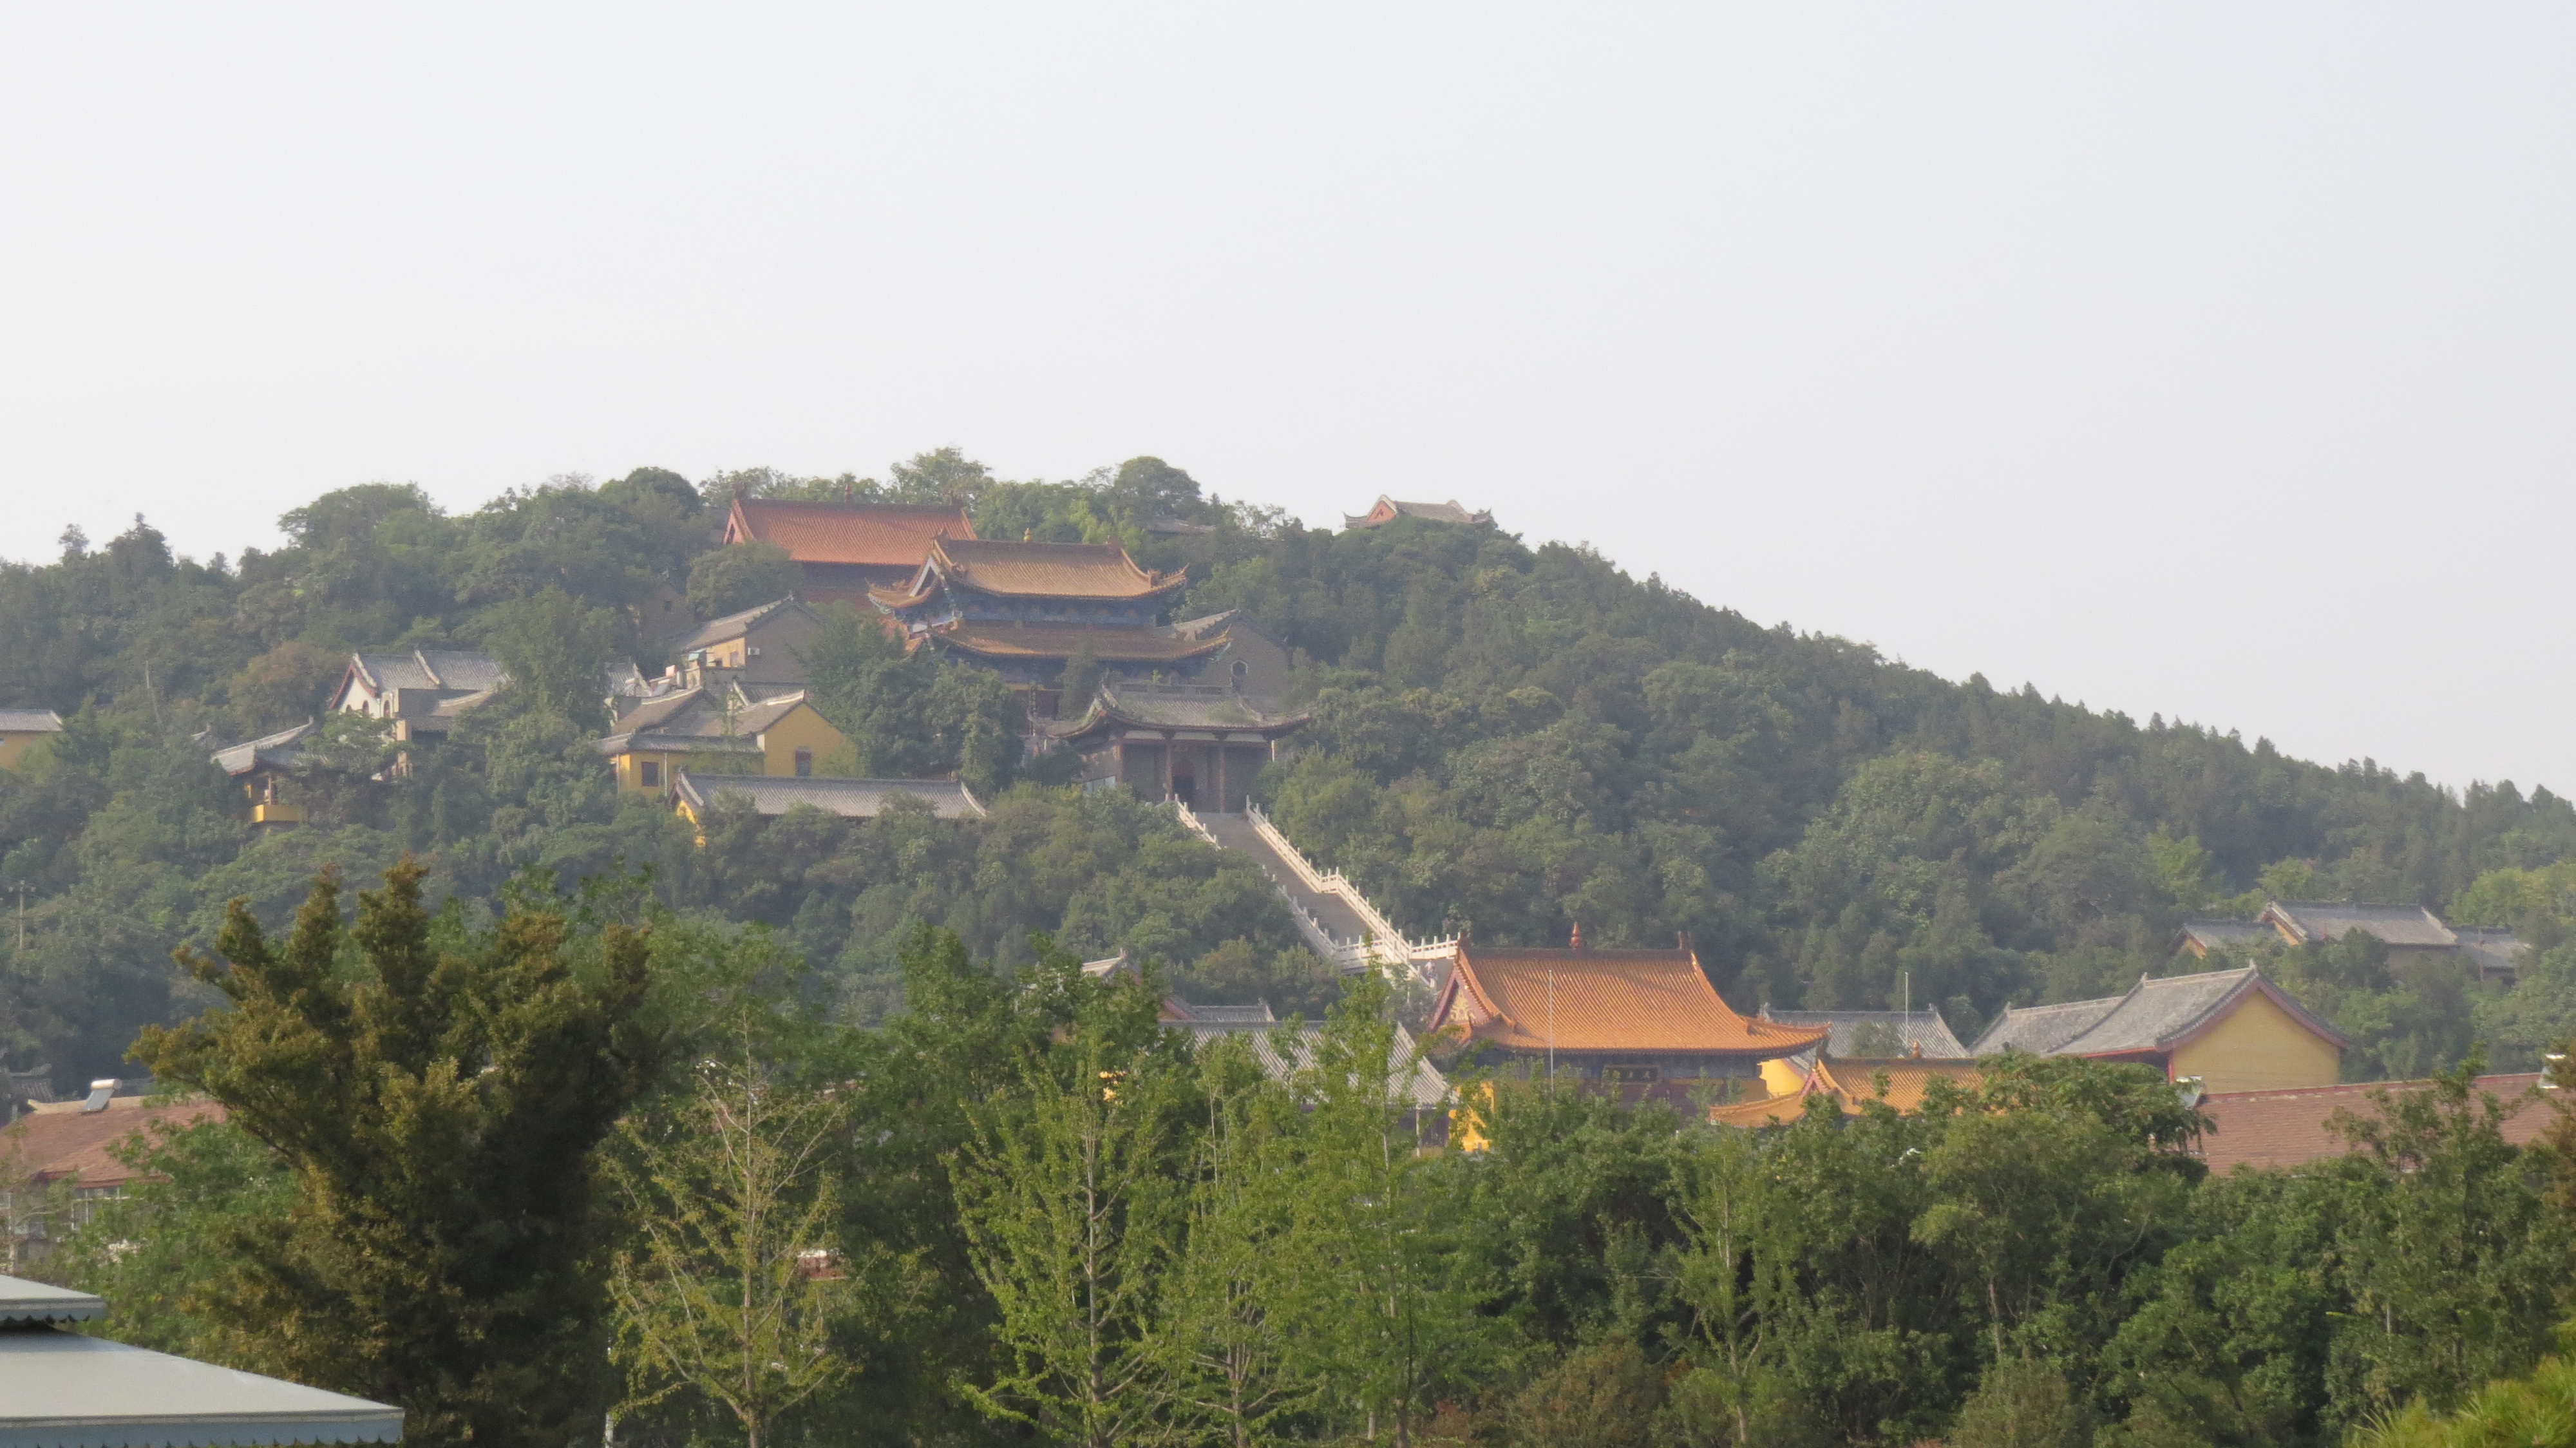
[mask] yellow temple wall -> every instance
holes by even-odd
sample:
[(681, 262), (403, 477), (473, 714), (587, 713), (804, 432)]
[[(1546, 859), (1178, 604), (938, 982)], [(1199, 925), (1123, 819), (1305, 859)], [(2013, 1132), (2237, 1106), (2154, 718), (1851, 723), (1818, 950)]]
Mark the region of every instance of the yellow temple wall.
[(2210, 1092), (2287, 1089), (2338, 1084), (2340, 1077), (2340, 1048), (2317, 1035), (2261, 992), (2251, 992), (2216, 1028), (2173, 1053), (2170, 1072), (2174, 1078), (2199, 1077)]

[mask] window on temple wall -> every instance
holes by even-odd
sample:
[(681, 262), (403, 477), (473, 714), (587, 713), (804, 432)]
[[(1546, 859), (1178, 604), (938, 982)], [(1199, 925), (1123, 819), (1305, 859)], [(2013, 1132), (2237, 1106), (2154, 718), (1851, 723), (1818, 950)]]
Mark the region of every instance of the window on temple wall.
[(810, 777), (813, 772), (813, 751), (809, 748), (797, 748), (794, 754), (794, 772), (797, 777)]
[(647, 787), (658, 787), (661, 783), (661, 766), (658, 761), (646, 760), (638, 763), (638, 779), (640, 784)]

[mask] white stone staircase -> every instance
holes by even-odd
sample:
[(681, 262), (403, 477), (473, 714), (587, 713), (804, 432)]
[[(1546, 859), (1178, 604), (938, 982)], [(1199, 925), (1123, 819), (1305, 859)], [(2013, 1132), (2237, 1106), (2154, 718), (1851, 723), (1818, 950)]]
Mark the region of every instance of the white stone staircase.
[(1302, 936), (1317, 953), (1347, 973), (1365, 969), (1374, 961), (1435, 989), (1456, 952), (1456, 938), (1414, 940), (1398, 929), (1339, 871), (1320, 871), (1258, 808), (1248, 803), (1244, 814), (1200, 816), (1177, 801), (1174, 805), (1185, 826), (1212, 844), (1250, 856), (1263, 869), (1290, 908)]

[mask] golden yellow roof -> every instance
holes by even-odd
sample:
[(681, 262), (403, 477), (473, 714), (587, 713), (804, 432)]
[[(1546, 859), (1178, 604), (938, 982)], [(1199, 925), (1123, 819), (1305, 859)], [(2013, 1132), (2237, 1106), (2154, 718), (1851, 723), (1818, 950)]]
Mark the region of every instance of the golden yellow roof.
[(1708, 1115), (1711, 1123), (1748, 1127), (1793, 1123), (1804, 1114), (1807, 1097), (1821, 1095), (1832, 1101), (1843, 1115), (1856, 1114), (1864, 1102), (1881, 1101), (1901, 1114), (1920, 1111), (1933, 1081), (1947, 1081), (1964, 1089), (1974, 1089), (1981, 1080), (1975, 1060), (1906, 1057), (1881, 1059), (1829, 1058), (1820, 1056), (1798, 1090), (1764, 1100), (1712, 1107)]
[(1765, 1058), (1789, 1055), (1820, 1044), (1828, 1035), (1826, 1028), (1786, 1026), (1740, 1015), (1718, 997), (1691, 950), (1511, 949), (1476, 947), (1461, 943), (1453, 970), (1433, 1011), (1432, 1030), (1448, 1029), (1507, 1048), (1535, 1050), (1643, 1052), (1723, 1052)]
[(1138, 566), (1122, 546), (941, 538), (933, 540), (922, 572), (910, 588), (872, 590), (871, 597), (884, 607), (908, 607), (929, 598), (935, 579), (998, 595), (1056, 598), (1141, 599), (1178, 589), (1186, 583), (1185, 573), (1155, 574)]

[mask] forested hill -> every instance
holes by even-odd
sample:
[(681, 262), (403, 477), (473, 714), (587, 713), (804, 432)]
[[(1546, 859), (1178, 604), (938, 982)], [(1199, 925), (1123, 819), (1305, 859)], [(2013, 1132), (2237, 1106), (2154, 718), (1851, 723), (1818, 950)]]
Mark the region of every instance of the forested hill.
[[(847, 1019), (873, 1021), (891, 1005), (894, 945), (910, 921), (947, 925), (997, 962), (1025, 959), (1029, 931), (1164, 960), (1192, 992), (1312, 1006), (1326, 994), (1261, 877), (1133, 802), (1018, 779), (992, 689), (894, 656), (852, 617), (810, 664), (825, 708), (878, 770), (961, 771), (998, 801), (985, 822), (727, 821), (700, 850), (668, 815), (615, 795), (598, 766), (598, 667), (620, 653), (658, 663), (634, 624), (666, 587), (709, 614), (783, 592), (781, 558), (714, 545), (732, 494), (967, 501), (984, 536), (1124, 541), (1148, 565), (1191, 569), (1183, 616), (1237, 607), (1297, 652), (1298, 700), (1317, 720), (1259, 786), (1266, 808), (1312, 856), (1347, 871), (1413, 930), (1468, 924), (1486, 941), (1665, 941), (1685, 932), (1739, 1005), (1941, 1003), (1964, 1035), (2008, 1001), (2078, 998), (2172, 969), (2179, 920), (2273, 897), (2416, 900), (2463, 921), (2516, 925), (2543, 948), (2512, 991), (2390, 975), (2383, 962), (2317, 953), (2280, 968), (2366, 1042), (2355, 1069), (2410, 1073), (2464, 1053), (2473, 1033), (2524, 1056), (2576, 1021), (2576, 947), (2562, 948), (2576, 812), (2545, 790), (2479, 785), (2460, 795), (2365, 762), (2327, 768), (2228, 734), (2070, 707), (2037, 691), (1944, 681), (1843, 640), (1760, 626), (1578, 548), (1415, 519), (1360, 533), (1301, 529), (1271, 510), (1210, 497), (1185, 473), (1148, 457), (1069, 483), (1006, 483), (950, 450), (895, 466), (886, 479), (796, 479), (761, 470), (693, 482), (653, 468), (604, 484), (566, 478), (448, 516), (416, 489), (376, 484), (332, 492), (282, 518), (287, 547), (189, 561), (144, 522), (97, 548), (71, 533), (54, 563), (0, 566), (0, 707), (53, 707), (71, 727), (25, 769), (0, 773), (0, 885), (26, 925), (7, 934), (0, 1035), (11, 1065), (51, 1064), (63, 1082), (112, 1068), (137, 1025), (195, 1009), (167, 952), (207, 937), (230, 895), (281, 919), (313, 868), (336, 860), (360, 876), (411, 850), (470, 914), (532, 867), (571, 884), (642, 869), (672, 909), (770, 927), (817, 966)], [(373, 783), (380, 750), (343, 719), (309, 765), (317, 824), (253, 840), (208, 750), (309, 717), (356, 647), (487, 647), (516, 681), (403, 780)], [(1172, 516), (1214, 527), (1176, 539), (1145, 525)]]

